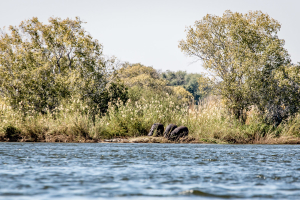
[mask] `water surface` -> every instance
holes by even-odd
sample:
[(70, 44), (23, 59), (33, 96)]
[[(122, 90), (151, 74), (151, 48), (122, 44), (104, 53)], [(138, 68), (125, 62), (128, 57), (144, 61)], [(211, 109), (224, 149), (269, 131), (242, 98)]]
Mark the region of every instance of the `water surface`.
[(91, 144), (32, 143), (0, 143), (0, 199), (200, 199), (250, 199), (298, 199), (300, 195), (300, 146), (294, 145), (214, 145), (192, 144), (105, 144), (101, 143)]

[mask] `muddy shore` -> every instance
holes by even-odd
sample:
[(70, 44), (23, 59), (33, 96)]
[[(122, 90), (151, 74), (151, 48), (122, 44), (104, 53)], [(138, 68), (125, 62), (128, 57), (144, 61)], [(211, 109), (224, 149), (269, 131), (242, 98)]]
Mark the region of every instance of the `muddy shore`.
[(180, 143), (203, 144), (300, 144), (300, 138), (294, 137), (284, 137), (284, 136), (277, 138), (271, 138), (267, 137), (255, 138), (253, 140), (245, 141), (228, 141), (213, 139), (197, 139), (189, 136), (176, 141), (171, 141), (163, 137), (154, 137), (144, 136), (124, 138), (100, 139), (85, 138), (81, 137), (58, 136), (42, 138), (6, 138), (0, 135), (0, 142), (41, 142), (64, 143)]

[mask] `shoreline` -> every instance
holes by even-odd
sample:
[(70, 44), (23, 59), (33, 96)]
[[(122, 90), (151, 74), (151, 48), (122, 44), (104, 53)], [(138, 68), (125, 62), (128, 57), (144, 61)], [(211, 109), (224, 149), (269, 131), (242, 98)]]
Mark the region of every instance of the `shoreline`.
[(197, 139), (189, 136), (176, 141), (171, 141), (163, 137), (143, 136), (139, 136), (137, 137), (118, 138), (106, 139), (92, 139), (78, 138), (71, 140), (68, 138), (54, 138), (46, 140), (34, 140), (26, 139), (10, 140), (6, 138), (0, 137), (0, 142), (7, 143), (13, 142), (28, 143), (28, 142), (35, 143), (92, 143), (160, 143), (164, 144), (168, 143), (173, 144), (177, 143), (180, 144), (264, 144), (269, 145), (273, 144), (273, 145), (277, 144), (278, 145), (283, 144), (281, 145), (288, 144), (300, 144), (300, 138), (296, 137), (286, 136), (282, 136), (278, 138), (266, 137), (257, 138), (252, 140), (241, 142), (230, 142), (221, 140), (211, 139)]

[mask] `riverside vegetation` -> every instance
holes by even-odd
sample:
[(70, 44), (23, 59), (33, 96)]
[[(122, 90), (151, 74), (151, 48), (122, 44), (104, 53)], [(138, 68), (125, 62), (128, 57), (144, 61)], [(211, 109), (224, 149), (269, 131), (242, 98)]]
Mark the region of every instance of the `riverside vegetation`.
[(146, 136), (153, 123), (162, 123), (165, 127), (170, 123), (189, 128), (189, 136), (174, 142), (241, 143), (300, 143), (300, 122), (299, 103), (300, 65), (291, 63), (287, 51), (283, 48), (284, 42), (276, 36), (281, 24), (259, 11), (243, 14), (226, 11), (222, 17), (208, 15), (187, 29), (187, 39), (180, 42), (179, 46), (188, 56), (195, 56), (203, 61), (203, 66), (210, 72), (209, 76), (168, 71), (161, 73), (151, 67), (140, 64), (120, 63), (114, 58), (106, 58), (102, 52), (102, 45), (86, 33), (79, 18), (71, 19), (50, 18), (48, 25), (44, 25), (35, 18), (22, 22), (19, 27), (9, 27), (10, 34), (3, 31), (0, 40), (0, 141), (43, 142), (100, 142), (106, 139), (121, 138), (123, 142), (171, 142), (166, 139)]

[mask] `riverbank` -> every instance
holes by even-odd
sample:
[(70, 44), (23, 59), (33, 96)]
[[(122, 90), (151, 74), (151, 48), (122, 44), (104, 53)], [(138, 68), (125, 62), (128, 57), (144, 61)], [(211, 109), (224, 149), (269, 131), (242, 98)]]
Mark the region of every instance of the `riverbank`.
[(0, 136), (0, 142), (35, 142), (58, 143), (178, 143), (201, 144), (300, 144), (300, 138), (294, 137), (281, 137), (277, 138), (267, 137), (257, 137), (251, 140), (239, 140), (241, 141), (233, 140), (228, 140), (230, 141), (215, 139), (197, 139), (189, 136), (176, 141), (171, 141), (163, 137), (141, 136), (137, 137), (125, 138), (99, 139), (86, 138), (80, 137), (75, 138), (73, 137), (63, 136), (49, 137), (44, 139), (22, 138), (17, 139), (17, 140)]
[(244, 124), (232, 117), (219, 98), (211, 98), (189, 107), (176, 105), (169, 97), (158, 98), (142, 99), (137, 102), (129, 102), (115, 106), (110, 106), (107, 113), (103, 116), (95, 116), (94, 118), (85, 110), (87, 106), (79, 101), (75, 100), (58, 108), (55, 112), (43, 114), (37, 113), (33, 111), (25, 115), (20, 111), (14, 110), (7, 106), (0, 106), (0, 142), (65, 142), (69, 143), (86, 142), (121, 142), (144, 143), (175, 143), (164, 138), (154, 137), (146, 137), (153, 123), (162, 123), (165, 127), (171, 123), (180, 126), (186, 126), (189, 130), (189, 137), (175, 142), (186, 143), (205, 143), (228, 144), (300, 144), (300, 114), (296, 115), (283, 122), (279, 126), (275, 126), (265, 123), (260, 115), (254, 108), (247, 113), (247, 119)]
[(229, 141), (213, 140), (201, 139), (203, 140), (198, 140), (194, 138), (190, 137), (183, 138), (180, 140), (176, 141), (172, 141), (165, 139), (167, 138), (159, 137), (149, 137), (145, 136), (143, 137), (139, 137), (124, 139), (114, 139), (101, 141), (101, 142), (112, 143), (181, 143), (202, 144), (300, 144), (300, 139), (298, 138), (292, 137), (272, 138), (256, 138), (255, 140), (244, 142), (234, 141), (236, 142)]

